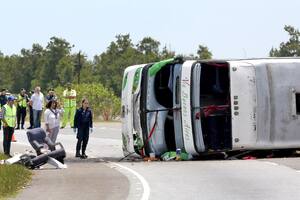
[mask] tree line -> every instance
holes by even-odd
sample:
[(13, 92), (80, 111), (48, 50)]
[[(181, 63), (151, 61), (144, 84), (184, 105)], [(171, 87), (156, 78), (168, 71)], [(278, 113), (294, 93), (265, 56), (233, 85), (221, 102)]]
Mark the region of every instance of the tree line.
[[(13, 93), (17, 93), (22, 88), (29, 90), (38, 85), (43, 89), (54, 88), (65, 85), (68, 82), (79, 84), (86, 84), (99, 83), (117, 96), (120, 96), (121, 90), (122, 74), (124, 69), (128, 66), (136, 64), (154, 62), (175, 56), (175, 52), (170, 50), (165, 46), (160, 49), (160, 42), (150, 37), (145, 37), (136, 44), (133, 44), (129, 34), (119, 35), (115, 36), (115, 40), (110, 43), (105, 52), (95, 55), (93, 59), (89, 59), (83, 53), (79, 52), (72, 53), (72, 48), (75, 46), (62, 38), (52, 37), (45, 47), (35, 42), (30, 49), (22, 48), (19, 54), (5, 55), (0, 51), (0, 88), (6, 88)], [(204, 58), (211, 58), (211, 54), (206, 46), (200, 45), (195, 57)]]

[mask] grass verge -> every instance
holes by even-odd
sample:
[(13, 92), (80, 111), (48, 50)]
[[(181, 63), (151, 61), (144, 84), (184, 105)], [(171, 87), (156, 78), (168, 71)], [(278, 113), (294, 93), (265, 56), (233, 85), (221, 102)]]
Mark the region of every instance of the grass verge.
[[(17, 193), (22, 187), (26, 185), (31, 178), (32, 173), (22, 165), (15, 164), (13, 165), (0, 165), (0, 200), (7, 199), (5, 198), (11, 197), (17, 194)], [(0, 160), (8, 158), (1, 154), (0, 155)]]

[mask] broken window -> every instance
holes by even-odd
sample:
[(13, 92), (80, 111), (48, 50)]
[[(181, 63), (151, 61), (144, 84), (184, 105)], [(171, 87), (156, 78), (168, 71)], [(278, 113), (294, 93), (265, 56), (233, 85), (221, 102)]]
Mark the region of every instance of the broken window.
[(296, 99), (296, 114), (299, 115), (300, 115), (300, 93), (295, 93)]

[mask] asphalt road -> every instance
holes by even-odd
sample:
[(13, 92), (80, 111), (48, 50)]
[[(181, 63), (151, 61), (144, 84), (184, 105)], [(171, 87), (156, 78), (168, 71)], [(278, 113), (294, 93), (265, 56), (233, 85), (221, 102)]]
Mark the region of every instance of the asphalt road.
[(95, 162), (73, 162), (68, 161), (68, 169), (62, 170), (57, 170), (47, 166), (42, 169), (34, 171), (35, 175), (29, 186), (22, 192), (18, 195), (16, 199), (21, 200), (43, 199), (45, 200), (62, 199), (66, 200), (83, 199), (87, 200), (104, 199), (111, 199), (115, 200), (124, 199), (128, 196), (129, 186), (129, 182), (127, 178), (119, 172), (110, 168), (104, 164)]
[[(90, 135), (90, 137), (86, 152), (87, 155), (91, 158), (121, 158), (123, 155), (121, 146), (122, 146), (121, 136), (120, 129), (120, 123), (96, 123), (94, 126), (94, 131)], [(60, 129), (60, 131), (57, 138), (57, 142), (61, 142), (68, 154), (69, 159), (70, 158), (74, 157), (76, 149), (76, 141), (77, 143), (76, 135), (71, 128), (63, 128), (65, 129)], [(29, 144), (27, 139), (26, 130), (16, 130), (15, 135), (17, 139), (17, 144), (27, 145), (28, 149), (32, 149)], [(1, 136), (0, 140), (3, 138)]]
[[(122, 157), (121, 142), (121, 125), (117, 123), (104, 123), (96, 124), (94, 133), (91, 136), (88, 146), (88, 154), (91, 158), (84, 162), (74, 158), (76, 139), (72, 129), (68, 128), (60, 130), (60, 134), (57, 140), (62, 142), (68, 154), (67, 162), (70, 167), (65, 172), (64, 178), (58, 180), (66, 185), (74, 181), (66, 181), (71, 180), (69, 176), (76, 174), (76, 167), (84, 168), (87, 166), (93, 168), (89, 174), (93, 181), (84, 183), (90, 187), (80, 188), (84, 191), (91, 189), (91, 193), (97, 186), (96, 182), (99, 180), (99, 188), (101, 182), (113, 186), (114, 189), (110, 191), (104, 188), (109, 195), (98, 199), (116, 199), (114, 190), (123, 197), (119, 199), (190, 199), (212, 200), (219, 199), (228, 199), (232, 200), (239, 199), (274, 200), (279, 199), (296, 200), (300, 199), (300, 158), (286, 158), (251, 160), (230, 160), (226, 161), (220, 160), (213, 161), (159, 162), (115, 162)], [(12, 147), (17, 149), (19, 145), (28, 143), (26, 138), (25, 131), (17, 131), (16, 134), (19, 144)], [(69, 193), (74, 197), (71, 199), (80, 199), (76, 193)], [(43, 176), (44, 172), (39, 170), (37, 177)], [(97, 163), (97, 160), (101, 161), (105, 160), (110, 162), (101, 162)], [(53, 174), (60, 173), (53, 169)], [(70, 191), (67, 186), (66, 191)], [(118, 190), (118, 188), (123, 188), (123, 190)], [(115, 175), (109, 176), (110, 173)], [(115, 183), (112, 179), (116, 179)]]
[[(236, 160), (234, 161), (199, 161), (177, 162), (169, 162), (133, 163), (123, 163), (127, 166), (142, 174), (149, 183), (151, 190), (150, 199), (189, 199), (214, 200), (218, 199), (227, 200), (239, 200), (243, 199), (270, 200), (284, 199), (295, 200), (300, 198), (300, 172), (283, 165), (277, 165), (270, 161), (242, 160)], [(299, 158), (296, 162), (300, 163)]]

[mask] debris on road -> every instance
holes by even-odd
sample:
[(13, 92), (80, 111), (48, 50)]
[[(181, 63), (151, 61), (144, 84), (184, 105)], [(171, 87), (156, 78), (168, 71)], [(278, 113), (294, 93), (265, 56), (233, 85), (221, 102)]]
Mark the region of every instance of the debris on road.
[(66, 153), (61, 143), (53, 143), (50, 139), (42, 128), (31, 129), (31, 130), (27, 132), (27, 135), (29, 142), (36, 151), (37, 156), (28, 151), (23, 154), (19, 153), (16, 154), (12, 157), (8, 159), (0, 161), (0, 164), (22, 164), (28, 168), (33, 169), (38, 168), (47, 163), (59, 169), (64, 169), (68, 167), (64, 163), (64, 158), (66, 157)]

